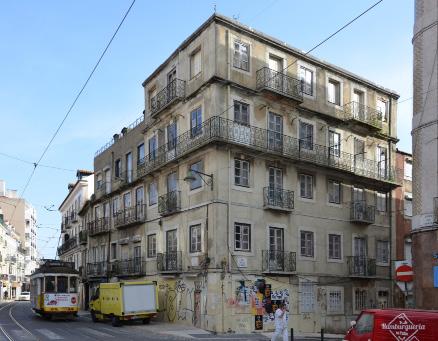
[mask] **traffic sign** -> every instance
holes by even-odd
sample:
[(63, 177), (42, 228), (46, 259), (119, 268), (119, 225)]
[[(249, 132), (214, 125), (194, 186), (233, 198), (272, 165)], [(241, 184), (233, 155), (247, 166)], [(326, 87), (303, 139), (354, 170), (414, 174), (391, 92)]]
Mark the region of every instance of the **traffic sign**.
[(413, 270), (411, 266), (406, 264), (403, 264), (396, 268), (396, 280), (402, 282), (409, 282), (413, 281)]

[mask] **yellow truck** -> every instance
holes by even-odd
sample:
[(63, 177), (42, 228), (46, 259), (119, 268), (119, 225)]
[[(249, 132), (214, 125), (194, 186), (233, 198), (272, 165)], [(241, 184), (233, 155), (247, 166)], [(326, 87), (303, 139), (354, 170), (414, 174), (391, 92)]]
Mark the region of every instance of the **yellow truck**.
[(158, 298), (157, 283), (150, 281), (123, 281), (125, 282), (101, 283), (92, 297), (89, 305), (92, 321), (97, 323), (99, 320), (110, 319), (113, 326), (120, 326), (122, 321), (133, 320), (140, 319), (145, 324), (149, 323), (151, 318), (155, 317), (158, 311)]

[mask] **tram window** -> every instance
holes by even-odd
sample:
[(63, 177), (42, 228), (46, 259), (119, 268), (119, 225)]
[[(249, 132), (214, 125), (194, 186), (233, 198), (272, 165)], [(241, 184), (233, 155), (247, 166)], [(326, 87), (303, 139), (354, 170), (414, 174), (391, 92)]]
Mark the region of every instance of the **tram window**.
[(57, 279), (57, 292), (60, 293), (67, 293), (68, 283), (68, 277), (64, 276), (58, 276)]
[(70, 277), (70, 281), (69, 292), (72, 293), (77, 293), (77, 277)]
[(55, 292), (55, 277), (53, 276), (49, 276), (45, 277), (45, 291), (46, 293), (50, 293)]

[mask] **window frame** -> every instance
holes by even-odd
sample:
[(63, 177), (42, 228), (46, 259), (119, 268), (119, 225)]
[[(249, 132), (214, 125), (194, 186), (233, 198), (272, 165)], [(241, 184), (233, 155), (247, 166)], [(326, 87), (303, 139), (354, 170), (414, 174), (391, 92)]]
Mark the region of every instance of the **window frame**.
[[(252, 252), (251, 237), (251, 233), (252, 225), (248, 223), (242, 222), (234, 222), (233, 236), (234, 246), (234, 251), (239, 252), (249, 253)], [(240, 247), (236, 247), (238, 246), (236, 245), (238, 241), (236, 237), (238, 233), (237, 234), (236, 227), (239, 226), (241, 230), (242, 228), (247, 229), (247, 230), (246, 234), (242, 229), (239, 233), (240, 237), (241, 236), (239, 241), (240, 243)], [(246, 248), (242, 247), (243, 242), (242, 237), (245, 235), (249, 236), (248, 237), (248, 248)]]
[[(377, 241), (376, 239), (376, 264), (380, 266), (389, 266), (390, 256), (390, 244), (388, 240), (382, 240), (378, 239)], [(382, 248), (381, 244), (387, 245)]]
[[(198, 46), (190, 55), (190, 59), (189, 63), (190, 67), (190, 80), (195, 78), (202, 73), (202, 51), (201, 46)], [(197, 55), (199, 59), (198, 65), (199, 63), (199, 69), (197, 73), (196, 70), (196, 59)]]
[(311, 313), (315, 312), (316, 297), (315, 293), (315, 289), (316, 283), (315, 283), (311, 281), (305, 281), (303, 280), (299, 282), (299, 312), (302, 313)]
[[(189, 225), (189, 253), (193, 254), (194, 253), (201, 253), (202, 251), (202, 224), (200, 223), (196, 223), (198, 224), (193, 224)], [(193, 231), (197, 229), (196, 236), (196, 240), (194, 245), (193, 243)]]
[[(201, 175), (196, 173), (197, 172), (193, 172), (193, 174), (196, 179), (195, 181), (191, 181), (189, 184), (189, 190), (192, 191), (202, 188), (203, 188), (204, 184), (203, 179), (202, 181)], [(203, 160), (198, 160), (190, 165), (189, 170), (193, 170), (201, 172), (203, 172)], [(200, 164), (200, 166), (196, 168), (194, 168), (192, 167), (198, 164)], [(195, 184), (195, 187), (192, 186)]]
[[(343, 247), (343, 235), (342, 233), (329, 231), (327, 234), (327, 262), (329, 262), (342, 263), (343, 261), (344, 252)], [(339, 237), (339, 257), (335, 258), (333, 254), (331, 254), (330, 250), (330, 246), (332, 241), (330, 237), (333, 236)], [(332, 247), (333, 252), (335, 252), (334, 247)]]
[[(202, 127), (203, 120), (202, 115), (202, 106), (198, 106), (190, 112), (190, 133), (191, 139), (203, 134), (202, 133), (203, 130)], [(194, 127), (193, 124), (195, 121), (196, 125)]]
[[(328, 179), (327, 182), (327, 199), (329, 204), (333, 205), (337, 205), (337, 206), (341, 205), (342, 201), (342, 185), (341, 181), (336, 180), (332, 179)], [(333, 185), (333, 189), (335, 189), (335, 185), (337, 185), (338, 186), (337, 201), (331, 199), (331, 189), (330, 184), (332, 183)]]
[[(329, 155), (334, 157), (338, 157), (338, 159), (341, 155), (341, 143), (342, 139), (341, 137), (341, 133), (333, 129), (329, 129), (328, 134)], [(332, 135), (333, 137), (336, 135), (338, 136), (338, 144), (335, 144), (334, 137), (333, 139), (333, 145), (332, 142)]]
[[(314, 190), (315, 185), (314, 182), (314, 176), (310, 174), (303, 173), (299, 173), (298, 177), (299, 181), (299, 191), (300, 199), (304, 200), (308, 200), (312, 201), (315, 199)], [(310, 186), (311, 184), (311, 191), (310, 189), (311, 195), (310, 197), (307, 193), (308, 188), (306, 187), (308, 186), (307, 181), (306, 179), (311, 179)], [(304, 197), (303, 194), (301, 190), (302, 189), (301, 187), (302, 179), (305, 179), (305, 195)]]
[[(152, 233), (147, 235), (147, 241), (146, 239), (147, 247), (147, 258), (152, 259), (156, 258), (157, 256), (157, 235), (156, 233)], [(153, 248), (151, 248), (150, 242), (153, 241)]]
[(376, 211), (382, 214), (387, 213), (388, 207), (388, 194), (384, 192), (377, 191), (376, 194)]
[[(148, 204), (150, 207), (158, 204), (158, 185), (157, 180), (153, 180), (155, 181), (151, 181), (148, 185)], [(155, 196), (153, 197), (151, 195), (151, 186), (154, 185), (155, 189)], [(151, 197), (152, 198), (155, 198), (154, 202), (151, 201)]]
[[(234, 122), (235, 122), (242, 125), (249, 126), (250, 126), (250, 104), (247, 103), (242, 101), (236, 100), (233, 101), (233, 106)], [(247, 116), (247, 120), (246, 121), (242, 119), (243, 114), (242, 113), (242, 109), (245, 105), (247, 109), (246, 116)], [(238, 105), (239, 106), (237, 116), (236, 115), (236, 105)]]
[[(315, 260), (316, 255), (315, 251), (315, 232), (307, 229), (300, 229), (299, 231), (300, 237), (299, 241), (300, 249), (300, 258), (305, 259)], [(310, 243), (311, 241), (311, 245), (310, 254), (307, 249), (309, 241)], [(309, 236), (311, 236), (311, 239), (308, 239)], [(305, 252), (303, 254), (303, 249), (304, 248)], [(303, 239), (303, 233), (304, 235), (304, 241)], [(304, 242), (304, 246), (303, 247), (303, 242)]]
[[(235, 69), (247, 72), (250, 72), (251, 64), (251, 47), (249, 43), (243, 41), (238, 39), (234, 39), (233, 41), (232, 58), (232, 65)], [(242, 55), (243, 57), (242, 47), (246, 47), (246, 55), (247, 61), (243, 60)], [(247, 63), (246, 67), (241, 66), (243, 63)], [(236, 45), (240, 45), (239, 46), (238, 52), (236, 49)]]
[[(344, 313), (345, 298), (344, 295), (344, 288), (342, 287), (328, 287), (327, 290), (327, 314), (330, 315), (343, 315)], [(334, 294), (332, 293), (339, 294), (340, 304), (338, 304), (339, 310), (334, 310), (330, 303), (331, 302), (330, 297), (331, 294)]]
[[(298, 128), (298, 132), (299, 144), (300, 150), (313, 151), (314, 149), (315, 130), (315, 125), (311, 122), (310, 122), (300, 119), (299, 121)], [(311, 134), (303, 137), (301, 136), (304, 129), (308, 134), (309, 128), (311, 133)]]
[[(249, 188), (250, 187), (250, 183), (251, 165), (249, 161), (249, 160), (239, 158), (235, 157), (234, 160), (233, 168), (234, 170), (233, 174), (234, 182), (234, 186)], [(236, 181), (237, 177), (239, 179), (245, 179), (245, 177), (242, 173), (242, 172), (246, 172), (247, 174), (246, 179), (246, 183), (243, 182), (245, 181), (238, 180), (240, 181)], [(241, 174), (236, 176), (236, 170), (239, 169)], [(242, 165), (247, 164), (247, 169), (246, 171)], [(235, 167), (238, 165), (235, 163), (239, 163), (239, 167)]]

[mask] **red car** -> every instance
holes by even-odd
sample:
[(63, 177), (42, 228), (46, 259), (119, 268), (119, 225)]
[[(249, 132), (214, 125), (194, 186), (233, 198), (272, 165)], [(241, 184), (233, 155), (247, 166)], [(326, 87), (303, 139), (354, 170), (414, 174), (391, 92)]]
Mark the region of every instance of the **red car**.
[(344, 340), (353, 341), (434, 341), (438, 340), (438, 311), (419, 310), (409, 309), (369, 309), (363, 311), (358, 317), (356, 321), (351, 321), (351, 327), (344, 338)]

